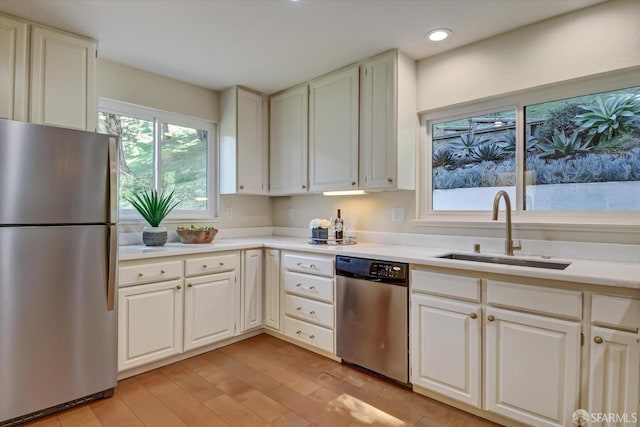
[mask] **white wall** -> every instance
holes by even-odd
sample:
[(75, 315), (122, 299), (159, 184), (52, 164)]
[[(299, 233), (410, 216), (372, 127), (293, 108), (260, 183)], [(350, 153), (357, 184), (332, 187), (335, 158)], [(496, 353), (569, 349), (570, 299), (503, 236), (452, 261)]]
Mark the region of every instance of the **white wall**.
[(419, 61), (417, 65), (418, 79), (418, 92), (417, 111), (424, 111), (519, 91), (531, 88), (622, 69), (640, 66), (640, 0), (612, 0), (591, 7), (525, 27)]
[[(484, 98), (488, 98), (573, 79), (640, 66), (640, 0), (612, 0), (598, 5), (519, 29), (418, 62), (418, 111), (430, 110)], [(338, 207), (342, 209), (348, 228), (364, 231), (402, 232), (480, 236), (501, 236), (502, 223), (491, 223), (490, 218), (480, 226), (453, 227), (444, 223), (426, 227), (414, 225), (409, 221), (415, 217), (416, 192), (403, 192), (375, 193), (359, 197), (294, 196), (274, 199), (274, 225), (285, 227), (307, 227), (309, 220), (315, 217), (330, 217)], [(629, 243), (639, 243), (640, 233), (626, 230), (616, 233), (596, 229), (576, 232), (551, 227), (547, 230), (518, 228), (518, 238)], [(404, 207), (406, 219), (401, 223), (391, 221), (391, 208)], [(288, 219), (288, 208), (294, 208), (294, 219)]]

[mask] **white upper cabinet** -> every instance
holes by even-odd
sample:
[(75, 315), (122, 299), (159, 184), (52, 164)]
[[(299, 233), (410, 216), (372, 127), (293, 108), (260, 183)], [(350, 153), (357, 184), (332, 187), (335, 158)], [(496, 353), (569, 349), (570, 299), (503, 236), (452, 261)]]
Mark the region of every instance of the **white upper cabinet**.
[(267, 115), (263, 108), (264, 104), (262, 96), (238, 87), (233, 87), (223, 93), (221, 99), (220, 146), (220, 194), (267, 194), (269, 189), (268, 182), (268, 145), (266, 139), (267, 134), (264, 129)]
[(270, 194), (277, 195), (306, 193), (308, 189), (307, 173), (308, 133), (308, 85), (304, 84), (270, 97)]
[(0, 118), (24, 121), (28, 120), (28, 24), (23, 21), (0, 15)]
[(97, 122), (97, 99), (95, 89), (95, 70), (97, 46), (95, 41), (51, 29), (33, 25), (31, 37), (31, 87), (30, 122), (91, 131), (95, 131)]
[(348, 190), (358, 188), (358, 144), (359, 122), (359, 66), (356, 65), (312, 81), (310, 85), (309, 110), (309, 166), (310, 192), (316, 192), (331, 190)]
[(415, 189), (416, 138), (419, 126), (416, 110), (416, 76), (415, 61), (395, 50), (365, 61), (361, 68), (360, 121), (360, 170), (361, 188), (373, 190), (388, 189)]

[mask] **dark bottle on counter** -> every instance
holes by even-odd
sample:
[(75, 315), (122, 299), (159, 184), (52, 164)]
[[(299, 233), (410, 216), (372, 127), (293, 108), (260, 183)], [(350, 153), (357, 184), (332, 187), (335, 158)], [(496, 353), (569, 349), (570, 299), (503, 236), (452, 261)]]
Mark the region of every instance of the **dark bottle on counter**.
[(339, 208), (337, 211), (337, 216), (334, 220), (334, 224), (333, 225), (335, 232), (335, 238), (337, 243), (342, 243), (343, 238), (344, 236), (343, 232), (344, 228), (343, 220), (341, 217), (341, 211)]

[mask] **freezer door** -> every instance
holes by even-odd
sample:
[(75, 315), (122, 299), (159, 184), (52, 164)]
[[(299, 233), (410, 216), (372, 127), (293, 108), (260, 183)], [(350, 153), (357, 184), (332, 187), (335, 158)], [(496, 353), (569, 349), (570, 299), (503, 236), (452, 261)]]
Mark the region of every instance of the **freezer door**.
[(116, 382), (117, 354), (117, 310), (109, 310), (107, 292), (109, 226), (56, 226), (52, 227), (0, 227), (0, 422), (115, 387)]
[(0, 225), (73, 224), (89, 224), (115, 222), (109, 218), (109, 139), (107, 135), (5, 120), (0, 120)]

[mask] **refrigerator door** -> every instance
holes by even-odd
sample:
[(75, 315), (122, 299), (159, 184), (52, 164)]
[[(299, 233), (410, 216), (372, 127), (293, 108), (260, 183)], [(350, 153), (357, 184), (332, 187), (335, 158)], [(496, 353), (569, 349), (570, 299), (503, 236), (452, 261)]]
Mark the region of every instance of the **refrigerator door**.
[(109, 162), (109, 136), (100, 134), (12, 121), (0, 119), (0, 194), (2, 198), (0, 205), (0, 225), (77, 224), (91, 224), (117, 222), (110, 219), (110, 185)]
[(107, 294), (109, 227), (105, 225), (90, 226), (16, 227), (0, 227), (0, 349), (0, 422), (115, 387), (117, 364), (117, 310), (109, 311)]

